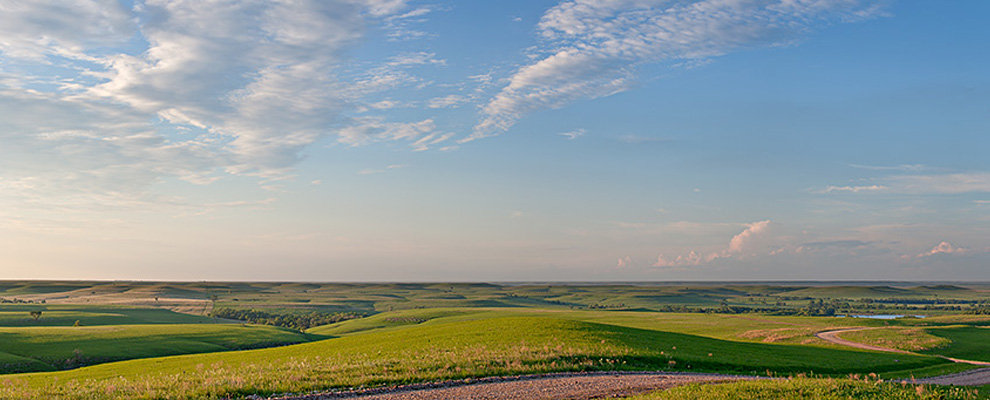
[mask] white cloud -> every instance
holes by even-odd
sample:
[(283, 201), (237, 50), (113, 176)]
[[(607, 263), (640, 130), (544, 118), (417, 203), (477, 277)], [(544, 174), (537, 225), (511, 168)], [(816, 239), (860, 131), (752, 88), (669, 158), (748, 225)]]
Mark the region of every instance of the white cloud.
[(509, 128), (523, 115), (538, 110), (557, 108), (577, 100), (603, 97), (629, 89), (635, 80), (637, 65), (670, 61), (701, 61), (735, 51), (751, 48), (790, 44), (814, 28), (834, 21), (851, 22), (880, 15), (880, 4), (863, 0), (770, 1), (707, 0), (672, 3), (664, 0), (573, 0), (563, 2), (545, 12), (537, 27), (547, 42), (540, 50), (546, 55), (533, 63), (519, 68), (503, 89), (482, 108), (482, 118), (466, 141), (494, 135)]
[(451, 134), (436, 134), (433, 119), (396, 123), (377, 117), (351, 118), (361, 107), (383, 109), (398, 107), (398, 102), (369, 97), (399, 86), (424, 84), (409, 71), (445, 64), (431, 52), (408, 52), (370, 63), (358, 74), (342, 69), (342, 54), (360, 41), (369, 24), (422, 20), (428, 12), (421, 9), (407, 11), (406, 0), (244, 1), (224, 0), (184, 1), (150, 0), (131, 6), (115, 0), (69, 0), (57, 1), (5, 2), (0, 7), (0, 64), (14, 66), (0, 75), (0, 206), (102, 208), (184, 204), (182, 200), (153, 193), (157, 184), (177, 179), (205, 185), (230, 174), (249, 174), (276, 181), (291, 175), (302, 150), (323, 138), (339, 134), (338, 141), (351, 144), (396, 140), (410, 142), (415, 149), (425, 149), (449, 139)]
[(585, 135), (585, 129), (578, 129), (574, 130), (560, 133), (558, 134), (565, 137), (567, 137), (567, 139), (572, 140)]
[(23, 1), (4, 2), (0, 7), (0, 51), (6, 56), (43, 62), (49, 54), (78, 59), (92, 59), (84, 52), (89, 48), (100, 46), (113, 46), (125, 43), (136, 29), (131, 13), (121, 2), (113, 0), (90, 1), (84, 0), (57, 0), (53, 1)]
[(625, 256), (623, 257), (619, 257), (617, 261), (616, 268), (620, 268), (618, 269), (624, 268), (628, 266), (632, 263), (632, 260), (630, 256)]
[(685, 255), (679, 255), (673, 258), (668, 257), (663, 254), (659, 254), (657, 262), (652, 265), (656, 267), (674, 267), (695, 266), (714, 261), (718, 259), (727, 258), (742, 258), (757, 255), (756, 243), (760, 237), (765, 235), (769, 228), (771, 221), (765, 220), (746, 224), (746, 229), (731, 238), (727, 247), (721, 251), (713, 252), (704, 255), (695, 251), (692, 251)]

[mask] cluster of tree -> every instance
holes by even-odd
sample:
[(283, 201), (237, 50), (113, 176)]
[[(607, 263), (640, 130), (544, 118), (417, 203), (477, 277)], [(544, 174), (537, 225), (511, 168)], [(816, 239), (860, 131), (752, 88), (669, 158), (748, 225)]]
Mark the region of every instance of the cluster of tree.
[(981, 306), (971, 308), (970, 310), (967, 310), (967, 314), (984, 315), (990, 315), (990, 306), (984, 305), (979, 305)]
[(924, 305), (947, 304), (960, 304), (964, 305), (969, 304), (976, 304), (980, 302), (977, 300), (947, 299), (922, 299), (900, 298), (887, 298), (883, 299), (860, 299), (865, 303), (899, 304), (910, 305)]
[(302, 331), (311, 327), (330, 324), (346, 320), (367, 317), (365, 313), (342, 312), (330, 313), (315, 311), (304, 313), (269, 311), (250, 309), (237, 309), (222, 307), (214, 309), (211, 315), (217, 318), (234, 319), (256, 324), (277, 326), (295, 329)]
[(588, 308), (591, 309), (611, 309), (624, 308), (626, 307), (624, 303), (608, 304), (604, 304), (594, 303), (596, 304), (589, 305)]
[[(11, 299), (8, 299), (0, 297), (0, 303), (11, 304), (33, 304), (36, 302), (33, 300), (24, 300), (15, 298)], [(44, 304), (45, 304), (45, 300), (41, 300), (37, 303)]]

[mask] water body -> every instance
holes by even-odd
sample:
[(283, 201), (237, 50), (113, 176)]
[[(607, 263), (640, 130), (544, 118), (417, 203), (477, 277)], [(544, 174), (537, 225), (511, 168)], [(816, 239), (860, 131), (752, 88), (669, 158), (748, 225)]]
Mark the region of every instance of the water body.
[(889, 320), (903, 318), (926, 318), (926, 315), (906, 315), (884, 314), (878, 314), (874, 315), (840, 315), (840, 317), (863, 318), (872, 319), (876, 319)]

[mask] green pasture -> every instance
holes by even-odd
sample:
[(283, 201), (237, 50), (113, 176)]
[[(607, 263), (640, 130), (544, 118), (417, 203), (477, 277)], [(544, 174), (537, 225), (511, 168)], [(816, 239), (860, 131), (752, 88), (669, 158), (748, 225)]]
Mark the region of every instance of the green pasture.
[(940, 347), (923, 351), (924, 354), (936, 354), (954, 358), (977, 361), (990, 362), (990, 328), (969, 326), (960, 326), (956, 327), (944, 327), (929, 329), (926, 331), (932, 335), (949, 341), (949, 343)]
[(9, 376), (0, 397), (118, 398), (125, 397), (182, 398), (209, 398), (323, 390), (335, 388), (496, 375), (583, 370), (644, 370), (713, 371), (752, 374), (790, 374), (809, 373), (839, 375), (929, 368), (949, 362), (935, 357), (857, 351), (813, 346), (730, 341), (701, 336), (544, 316), (473, 319), (464, 314), (450, 317), (466, 319), (458, 322), (429, 324), (425, 322), (403, 329), (383, 330), (279, 348), (125, 361), (61, 372)]
[(132, 359), (196, 353), (208, 353), (300, 343), (321, 337), (269, 326), (200, 324), (170, 325), (121, 325), (115, 326), (0, 328), (0, 373), (60, 370), (101, 363)]

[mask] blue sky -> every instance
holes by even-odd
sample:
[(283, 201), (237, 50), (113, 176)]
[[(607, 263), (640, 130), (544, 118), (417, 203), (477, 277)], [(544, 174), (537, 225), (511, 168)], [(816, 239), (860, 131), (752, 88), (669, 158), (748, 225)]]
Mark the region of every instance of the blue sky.
[(734, 0), (601, 0), (454, 2), (402, 0), (262, 1), (74, 1), (0, 3), (0, 272), (8, 278), (229, 280), (414, 281), (886, 279), (893, 280), (990, 280), (990, 51), (986, 1)]

